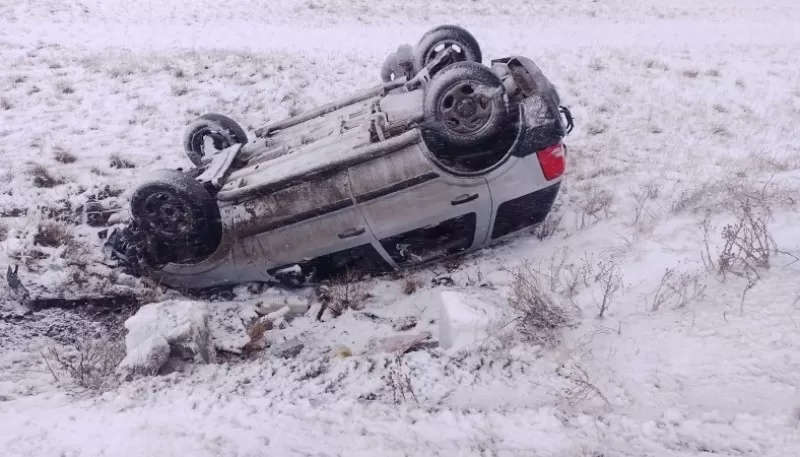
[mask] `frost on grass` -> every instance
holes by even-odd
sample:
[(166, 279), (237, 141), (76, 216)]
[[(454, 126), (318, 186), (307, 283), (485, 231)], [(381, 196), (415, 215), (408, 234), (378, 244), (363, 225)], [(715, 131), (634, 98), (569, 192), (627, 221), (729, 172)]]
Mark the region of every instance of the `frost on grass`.
[(792, 181), (772, 181), (760, 182), (754, 179), (744, 178), (734, 175), (728, 175), (704, 183), (698, 186), (682, 191), (671, 205), (671, 212), (676, 213), (684, 212), (705, 213), (711, 211), (738, 211), (744, 204), (753, 208), (773, 208), (786, 205), (794, 205), (798, 200), (800, 193), (800, 187)]

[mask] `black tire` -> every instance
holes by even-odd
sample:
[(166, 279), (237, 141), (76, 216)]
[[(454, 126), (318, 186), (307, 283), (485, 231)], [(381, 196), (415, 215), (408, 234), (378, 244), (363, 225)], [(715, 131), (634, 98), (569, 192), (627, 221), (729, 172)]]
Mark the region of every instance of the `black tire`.
[(414, 54), (413, 47), (407, 43), (398, 47), (396, 53), (397, 65), (401, 70), (401, 75), (410, 78), (414, 76)]
[(502, 92), (502, 83), (498, 76), (487, 67), (477, 62), (467, 61), (452, 64), (440, 71), (425, 88), (424, 108), (424, 130), (445, 145), (460, 147), (480, 147), (486, 144), (504, 131), (511, 116)]
[(209, 113), (201, 116), (187, 126), (184, 132), (183, 144), (185, 152), (192, 163), (196, 166), (200, 166), (206, 154), (204, 145), (206, 136), (211, 136), (214, 142), (214, 146), (218, 150), (224, 149), (238, 143), (245, 144), (248, 142), (247, 134), (241, 126), (229, 117), (219, 114), (213, 113)]
[(454, 25), (443, 25), (430, 30), (424, 34), (414, 50), (414, 72), (418, 72), (423, 68), (441, 51), (438, 47), (452, 47), (457, 46), (460, 50), (457, 57), (458, 61), (470, 61), (480, 63), (482, 62), (482, 52), (478, 43), (474, 36), (464, 28)]
[(158, 263), (197, 261), (215, 251), (221, 238), (221, 226), (219, 209), (215, 201), (202, 184), (182, 172), (170, 170), (165, 170), (157, 173), (147, 181), (137, 187), (129, 201), (134, 223), (144, 234), (148, 241), (158, 246), (161, 253)]

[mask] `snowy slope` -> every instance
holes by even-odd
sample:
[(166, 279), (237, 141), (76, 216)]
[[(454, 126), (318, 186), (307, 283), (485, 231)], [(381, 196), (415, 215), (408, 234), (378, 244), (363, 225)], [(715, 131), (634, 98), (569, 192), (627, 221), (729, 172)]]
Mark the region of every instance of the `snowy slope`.
[[(55, 383), (40, 350), (120, 326), (55, 310), (22, 319), (0, 318), (0, 448), (3, 456), (259, 456), (263, 455), (510, 456), (793, 456), (800, 455), (800, 354), (800, 295), (796, 204), (800, 196), (800, 66), (799, 4), (793, 1), (688, 1), (438, 2), (338, 1), (230, 2), (5, 0), (0, 7), (0, 264), (17, 264), (32, 293), (143, 289), (133, 278), (115, 277), (99, 261), (99, 231), (74, 220), (89, 196), (108, 186), (120, 205), (134, 180), (155, 168), (188, 165), (178, 143), (185, 124), (204, 111), (224, 112), (251, 129), (378, 80), (378, 64), (401, 43), (414, 43), (427, 28), (447, 21), (467, 25), (491, 58), (516, 53), (531, 56), (556, 85), (578, 124), (570, 138), (570, 169), (556, 213), (562, 218), (555, 235), (541, 240), (529, 235), (467, 258), (449, 274), (443, 265), (415, 273), (425, 285), (413, 295), (402, 294), (402, 282), (385, 278), (367, 283), (371, 296), (364, 310), (316, 323), (313, 311), (266, 335), (273, 345), (297, 336), (305, 347), (295, 358), (281, 359), (265, 351), (252, 360), (197, 367), (190, 372), (134, 381), (93, 398), (75, 395), (63, 373)], [(526, 259), (551, 277), (554, 297), (581, 310), (579, 325), (565, 331), (555, 348), (540, 348), (513, 336), (464, 353), (431, 349), (395, 356), (369, 352), (372, 339), (429, 331), (437, 338), (438, 293), (450, 289), (466, 291), (514, 317), (507, 304), (512, 277), (505, 271)], [(710, 227), (710, 251), (715, 259), (723, 229), (743, 202), (774, 213), (768, 226), (780, 251), (755, 282), (729, 274), (724, 281), (702, 264), (704, 219)], [(624, 281), (602, 320), (597, 317), (602, 294), (596, 281), (570, 281), (583, 268), (613, 258)], [(60, 217), (74, 241), (60, 246), (33, 245), (39, 222)], [(665, 269), (673, 269), (702, 295), (657, 300)], [(251, 293), (242, 288), (234, 299), (279, 302), (278, 291)], [(249, 313), (249, 307), (219, 303), (219, 317)], [(407, 380), (413, 391), (397, 401), (391, 380)], [(394, 331), (395, 324), (410, 318), (418, 323), (412, 330)], [(331, 356), (338, 345), (348, 345), (354, 357)], [(17, 308), (7, 299), (0, 316), (13, 316)], [(35, 165), (47, 166), (54, 182), (48, 184)], [(455, 285), (436, 285), (430, 280), (451, 275)]]

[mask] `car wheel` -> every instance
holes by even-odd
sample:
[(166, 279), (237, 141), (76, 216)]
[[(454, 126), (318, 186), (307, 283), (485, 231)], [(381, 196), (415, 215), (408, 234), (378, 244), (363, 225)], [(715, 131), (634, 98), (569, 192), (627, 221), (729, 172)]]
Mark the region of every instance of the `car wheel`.
[(425, 90), (424, 107), (424, 129), (442, 142), (450, 146), (465, 147), (481, 146), (503, 131), (510, 116), (503, 95), (502, 83), (498, 76), (480, 63), (467, 61), (451, 64), (434, 77)]
[(161, 246), (163, 251), (168, 253), (172, 262), (185, 262), (195, 260), (216, 250), (221, 234), (221, 227), (219, 211), (215, 201), (202, 184), (183, 173), (177, 171), (165, 170), (139, 186), (134, 192), (130, 201), (131, 213), (135, 223), (142, 231), (148, 240)]
[(397, 58), (396, 53), (390, 53), (387, 57), (383, 63), (380, 72), (381, 80), (384, 82), (389, 82), (395, 79), (396, 75), (397, 63)]
[(434, 59), (441, 52), (447, 48), (453, 48), (456, 52), (457, 61), (463, 61), (482, 62), (482, 53), (479, 44), (473, 35), (465, 29), (461, 27), (453, 25), (444, 25), (432, 29), (423, 35), (414, 51), (414, 71), (418, 72)]
[(183, 144), (185, 152), (192, 163), (196, 166), (200, 166), (207, 153), (205, 146), (206, 137), (211, 137), (215, 150), (221, 150), (238, 143), (246, 144), (248, 140), (246, 132), (233, 120), (223, 115), (214, 113), (209, 113), (201, 116), (187, 126), (184, 132)]

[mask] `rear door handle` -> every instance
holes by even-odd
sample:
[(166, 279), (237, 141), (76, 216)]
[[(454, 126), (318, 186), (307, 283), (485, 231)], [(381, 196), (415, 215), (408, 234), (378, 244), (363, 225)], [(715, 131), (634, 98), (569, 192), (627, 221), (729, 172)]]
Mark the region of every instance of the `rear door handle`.
[(454, 206), (470, 202), (476, 200), (479, 196), (479, 194), (475, 193), (477, 194), (464, 194), (457, 197), (450, 202)]
[(354, 237), (362, 234), (366, 231), (364, 227), (360, 227), (356, 228), (352, 228), (348, 229), (343, 232), (339, 233), (338, 236), (340, 239), (344, 239)]

